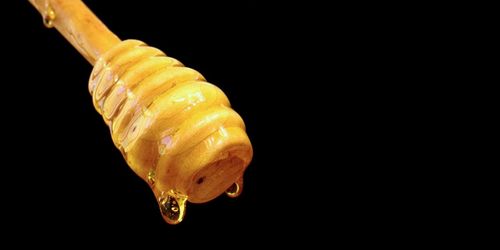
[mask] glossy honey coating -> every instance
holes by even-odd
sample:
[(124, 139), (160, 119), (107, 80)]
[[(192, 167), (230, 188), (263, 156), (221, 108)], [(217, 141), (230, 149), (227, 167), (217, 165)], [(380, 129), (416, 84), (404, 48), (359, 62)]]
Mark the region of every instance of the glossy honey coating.
[[(195, 70), (185, 67), (177, 60), (167, 56), (159, 50), (148, 46), (138, 40), (125, 40), (110, 49), (97, 60), (88, 85), (96, 108), (110, 128), (113, 141), (135, 173), (150, 184), (162, 208), (181, 209), (185, 200), (195, 203), (207, 202), (221, 194), (235, 183), (242, 185), (242, 176), (252, 157), (253, 151), (242, 119), (230, 106), (228, 99), (220, 89), (205, 81), (204, 77)], [(163, 213), (165, 219), (170, 223), (179, 223), (185, 213), (181, 211), (175, 215), (170, 216), (168, 211)], [(173, 201), (168, 197), (177, 197)]]

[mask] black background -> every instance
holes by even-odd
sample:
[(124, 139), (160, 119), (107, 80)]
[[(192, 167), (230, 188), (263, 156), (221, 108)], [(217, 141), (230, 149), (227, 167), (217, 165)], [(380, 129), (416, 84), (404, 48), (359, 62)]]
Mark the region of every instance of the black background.
[[(490, 55), (483, 44), (471, 45), (483, 24), (474, 25), (467, 5), (404, 4), (351, 2), (319, 5), (314, 1), (190, 1), (110, 1), (87, 0), (88, 6), (122, 39), (138, 39), (160, 49), (201, 73), (225, 92), (235, 110), (244, 118), (254, 149), (254, 158), (245, 175), (245, 187), (242, 196), (234, 200), (222, 196), (204, 205), (188, 204), (185, 220), (178, 226), (167, 225), (161, 217), (153, 195), (146, 184), (132, 172), (113, 145), (108, 129), (93, 107), (87, 85), (91, 67), (56, 30), (44, 28), (40, 16), (28, 1), (2, 1), (0, 18), (1, 80), (0, 90), (1, 118), (0, 225), (2, 232), (0, 240), (13, 239), (10, 235), (22, 236), (23, 240), (14, 240), (16, 244), (62, 243), (67, 239), (77, 244), (97, 243), (97, 239), (119, 238), (110, 243), (137, 243), (164, 247), (200, 245), (214, 247), (263, 246), (269, 241), (285, 244), (306, 243), (309, 248), (324, 240), (330, 245), (397, 244), (399, 239), (408, 244), (422, 243), (426, 239), (443, 239), (443, 233), (463, 222), (459, 219), (470, 211), (457, 212), (467, 201), (460, 199), (460, 205), (446, 207), (449, 197), (463, 197), (456, 184), (447, 184), (448, 179), (467, 184), (470, 178), (452, 178), (453, 171), (442, 168), (460, 166), (470, 154), (467, 149), (483, 143), (464, 143), (464, 132), (475, 130), (465, 126), (470, 119), (463, 112), (476, 112), (469, 90), (491, 65), (476, 73), (472, 64), (485, 61), (467, 56), (479, 54)], [(30, 240), (42, 235), (41, 240)]]
[[(96, 235), (120, 234), (147, 235), (146, 241), (197, 242), (200, 238), (209, 239), (212, 244), (229, 240), (244, 242), (284, 239), (303, 239), (314, 227), (308, 226), (311, 221), (325, 223), (332, 212), (320, 213), (325, 206), (321, 201), (332, 197), (318, 197), (324, 186), (332, 185), (337, 177), (322, 183), (322, 169), (332, 167), (332, 161), (318, 162), (326, 148), (312, 142), (318, 140), (329, 140), (329, 131), (317, 136), (316, 131), (334, 125), (318, 121), (322, 116), (314, 113), (333, 100), (319, 97), (322, 84), (328, 84), (328, 71), (322, 71), (307, 56), (322, 40), (301, 47), (301, 39), (310, 40), (301, 24), (301, 17), (288, 5), (271, 5), (255, 1), (144, 1), (129, 3), (118, 1), (88, 1), (86, 3), (103, 22), (122, 39), (138, 39), (162, 50), (198, 71), (227, 94), (234, 108), (244, 119), (255, 151), (253, 160), (245, 175), (244, 193), (237, 200), (222, 196), (206, 204), (188, 204), (185, 220), (180, 225), (172, 226), (164, 223), (150, 188), (130, 170), (113, 144), (107, 127), (93, 107), (87, 85), (92, 66), (54, 29), (45, 29), (40, 14), (26, 1), (17, 1), (8, 7), (3, 24), (3, 74), (8, 74), (12, 80), (4, 80), (2, 89), (3, 131), (10, 135), (3, 140), (5, 148), (2, 178), (4, 221), (10, 233), (25, 235), (49, 234), (55, 237), (92, 241)], [(325, 81), (313, 86), (308, 80), (320, 76)]]
[(145, 0), (138, 2), (87, 0), (87, 4), (106, 25), (122, 39), (138, 39), (158, 48), (204, 75), (208, 81), (220, 87), (230, 99), (232, 106), (244, 119), (254, 148), (254, 159), (246, 172), (244, 192), (237, 200), (222, 196), (206, 204), (188, 204), (185, 220), (180, 225), (172, 226), (164, 223), (150, 188), (130, 170), (111, 141), (109, 130), (93, 107), (87, 85), (92, 66), (54, 29), (45, 29), (39, 14), (27, 1), (13, 1), (4, 6), (2, 21), (3, 76), (1, 93), (3, 142), (2, 163), (2, 224), (11, 233), (22, 235), (53, 235), (44, 239), (52, 243), (60, 237), (85, 242), (118, 234), (122, 243), (137, 241), (169, 246), (178, 243), (186, 245), (198, 243), (211, 245), (260, 244), (268, 240), (280, 243), (303, 241), (311, 245), (325, 239), (330, 242), (369, 243), (407, 234), (402, 228), (421, 218), (421, 212), (407, 213), (408, 209), (424, 203), (404, 200), (411, 196), (403, 188), (414, 173), (410, 167), (418, 164), (425, 151), (413, 150), (408, 144), (418, 147), (414, 137), (426, 138), (416, 117), (407, 116), (420, 101), (413, 92), (429, 89), (421, 83), (430, 64), (420, 65), (419, 57), (426, 57), (425, 48), (412, 31), (412, 22), (400, 22), (407, 13), (405, 8), (395, 16), (387, 16), (368, 5), (343, 6), (339, 5), (321, 6), (312, 3), (269, 3), (265, 1), (161, 1)]

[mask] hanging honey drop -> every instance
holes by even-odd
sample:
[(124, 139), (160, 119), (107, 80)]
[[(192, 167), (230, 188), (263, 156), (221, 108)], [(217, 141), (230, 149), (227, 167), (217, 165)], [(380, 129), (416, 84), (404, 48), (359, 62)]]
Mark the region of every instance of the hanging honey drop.
[(147, 182), (152, 186), (154, 185), (156, 180), (155, 178), (156, 174), (154, 169), (150, 170), (147, 176)]
[(163, 194), (162, 194), (158, 200), (161, 212), (163, 217), (167, 223), (172, 224), (178, 224), (183, 220), (185, 212), (186, 206), (187, 196), (173, 190), (171, 190)]
[(226, 191), (226, 193), (229, 197), (234, 198), (238, 197), (242, 192), (243, 188), (243, 177), (240, 177), (237, 181), (230, 186)]
[(56, 16), (54, 11), (50, 5), (48, 1), (45, 4), (45, 11), (43, 15), (43, 22), (46, 28), (53, 28), (53, 21), (55, 20)]

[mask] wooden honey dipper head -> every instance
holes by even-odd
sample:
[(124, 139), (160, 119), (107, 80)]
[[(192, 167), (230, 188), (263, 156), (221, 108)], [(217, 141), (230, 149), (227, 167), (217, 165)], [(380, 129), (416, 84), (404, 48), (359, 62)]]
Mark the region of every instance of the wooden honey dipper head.
[[(158, 200), (163, 217), (168, 223), (175, 224), (183, 220), (186, 201), (201, 203), (209, 201), (225, 192), (231, 197), (236, 197), (241, 193), (243, 182), (243, 174), (252, 159), (253, 151), (242, 119), (230, 106), (228, 99), (219, 88), (206, 82), (204, 77), (195, 70), (185, 67), (177, 60), (167, 56), (161, 51), (136, 40), (121, 41), (108, 30), (79, 0), (64, 0), (44, 1), (30, 0), (44, 16), (44, 20), (57, 28), (94, 66), (89, 82), (89, 88), (95, 108), (103, 117), (110, 129), (113, 141), (135, 173), (148, 182)], [(105, 39), (94, 33), (104, 30), (103, 34)], [(91, 24), (82, 25), (81, 20)], [(82, 30), (78, 35), (73, 34)]]
[(252, 157), (252, 147), (246, 134), (243, 121), (239, 115), (230, 108), (228, 99), (220, 89), (206, 82), (202, 75), (193, 69), (187, 68), (175, 59), (168, 57), (158, 49), (147, 46), (139, 40), (126, 40), (117, 44), (99, 57), (89, 80), (89, 88), (95, 106), (110, 128), (114, 143), (124, 156), (130, 166), (140, 177), (149, 182), (159, 200), (163, 200), (166, 195), (176, 194), (191, 202), (200, 203), (211, 200), (223, 193), (234, 183), (238, 183), (242, 176)]

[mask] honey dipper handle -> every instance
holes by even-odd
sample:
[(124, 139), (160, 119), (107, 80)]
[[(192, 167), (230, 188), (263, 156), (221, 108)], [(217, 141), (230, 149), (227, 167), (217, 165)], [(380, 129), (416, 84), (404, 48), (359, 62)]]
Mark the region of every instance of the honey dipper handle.
[(120, 42), (120, 39), (105, 26), (90, 10), (82, 1), (78, 0), (28, 0), (42, 15), (44, 22), (47, 27), (55, 27), (93, 66), (98, 58), (109, 49)]

